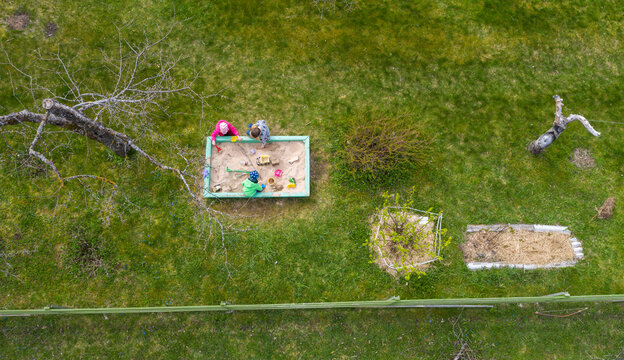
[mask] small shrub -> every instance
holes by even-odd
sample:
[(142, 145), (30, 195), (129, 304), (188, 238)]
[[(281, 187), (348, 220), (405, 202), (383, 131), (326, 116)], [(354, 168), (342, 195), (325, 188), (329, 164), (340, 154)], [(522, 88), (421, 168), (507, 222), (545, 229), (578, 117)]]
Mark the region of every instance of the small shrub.
[[(429, 210), (423, 211), (413, 209), (413, 195), (416, 188), (412, 187), (410, 198), (404, 201), (399, 198), (398, 194), (390, 195), (386, 192), (383, 196), (384, 200), (382, 206), (377, 209), (377, 221), (373, 227), (374, 233), (365, 244), (372, 250), (371, 259), (391, 274), (403, 276), (407, 280), (413, 275), (421, 276), (425, 274), (424, 270), (430, 262), (441, 259), (439, 254), (443, 248), (449, 245), (450, 238), (446, 239), (442, 245), (441, 240), (447, 229), (441, 229), (440, 222), (443, 215), (433, 213)], [(423, 224), (419, 221), (423, 216), (427, 218), (427, 223)]]
[(389, 235), (390, 240), (394, 245), (393, 250), (402, 254), (401, 257), (404, 258), (410, 250), (420, 251), (424, 251), (432, 257), (436, 255), (429, 254), (424, 243), (427, 236), (431, 231), (426, 230), (426, 226), (414, 221), (409, 209), (393, 208), (385, 207), (379, 210), (383, 219), (384, 229)]
[(383, 116), (375, 113), (361, 114), (347, 121), (346, 129), (342, 137), (340, 146), (337, 152), (338, 158), (344, 166), (342, 170), (354, 179), (367, 181), (384, 182), (396, 180), (428, 162), (432, 153), (431, 146), (433, 140), (424, 134), (422, 127), (407, 121), (405, 117)]

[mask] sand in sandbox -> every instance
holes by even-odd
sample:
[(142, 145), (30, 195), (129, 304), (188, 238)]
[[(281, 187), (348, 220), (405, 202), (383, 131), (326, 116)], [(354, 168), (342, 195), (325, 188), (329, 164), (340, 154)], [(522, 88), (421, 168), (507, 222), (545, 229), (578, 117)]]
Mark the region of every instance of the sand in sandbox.
[(480, 231), (467, 234), (467, 241), (461, 247), (466, 262), (492, 262), (510, 264), (526, 264), (543, 265), (575, 260), (575, 255), (570, 240), (571, 235), (557, 232), (538, 232), (523, 230), (512, 230), (508, 228), (502, 231)]
[[(242, 182), (248, 177), (248, 173), (228, 172), (226, 168), (249, 171), (256, 170), (260, 173), (259, 184), (267, 184), (266, 192), (271, 192), (277, 195), (283, 193), (305, 192), (306, 172), (305, 144), (301, 141), (284, 141), (268, 143), (263, 150), (258, 143), (226, 142), (217, 144), (223, 151), (217, 152), (213, 145), (210, 175), (210, 186), (221, 185), (223, 192), (229, 192), (238, 193), (242, 192)], [(279, 164), (258, 166), (255, 160), (262, 155), (269, 155), (272, 161), (279, 160)], [(274, 178), (277, 185), (283, 186), (282, 191), (276, 191), (267, 183), (270, 177)], [(296, 188), (287, 188), (291, 177), (295, 179)], [(280, 178), (274, 175), (277, 169), (281, 169), (283, 173)], [(291, 164), (288, 160), (299, 159)], [(250, 153), (251, 148), (255, 150), (255, 154)]]

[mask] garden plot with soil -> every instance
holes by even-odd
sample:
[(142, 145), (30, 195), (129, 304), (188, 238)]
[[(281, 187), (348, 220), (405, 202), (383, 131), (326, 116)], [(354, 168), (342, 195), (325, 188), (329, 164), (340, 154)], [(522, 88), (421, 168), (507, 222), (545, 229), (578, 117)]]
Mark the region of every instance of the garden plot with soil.
[(242, 193), (242, 182), (247, 178), (250, 171), (256, 170), (260, 173), (259, 184), (266, 184), (266, 189), (253, 197), (298, 197), (309, 196), (309, 146), (308, 137), (302, 136), (280, 136), (271, 138), (271, 142), (261, 149), (259, 142), (242, 136), (243, 141), (231, 142), (231, 137), (223, 137), (217, 138), (217, 145), (221, 151), (212, 146), (209, 137), (206, 152), (206, 166), (204, 176), (205, 188), (204, 197), (245, 197)]
[(550, 268), (573, 266), (577, 260), (583, 258), (581, 243), (571, 234), (567, 227), (559, 226), (516, 224), (512, 225), (468, 225), (467, 229), (466, 242), (460, 246), (464, 254), (464, 259), (471, 270), (507, 267), (527, 269)]

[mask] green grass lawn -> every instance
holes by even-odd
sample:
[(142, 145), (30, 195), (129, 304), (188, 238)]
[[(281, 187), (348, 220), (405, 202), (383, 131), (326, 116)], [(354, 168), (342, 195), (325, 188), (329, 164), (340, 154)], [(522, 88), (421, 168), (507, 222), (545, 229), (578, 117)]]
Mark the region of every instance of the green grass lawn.
[[(588, 310), (568, 318), (559, 318), (534, 315), (535, 311), (559, 315), (567, 313), (531, 305), (520, 307), (514, 305), (491, 309), (428, 309), (259, 312), (223, 314), (173, 314), (86, 316), (18, 318), (0, 321), (0, 345), (4, 358), (188, 358), (211, 359), (241, 358), (364, 359), (396, 358), (419, 359), (453, 359), (461, 347), (461, 341), (467, 344), (472, 358), (487, 359), (619, 359), (624, 348), (621, 305), (593, 306)], [(566, 304), (567, 308), (582, 310), (586, 304)]]
[[(78, 183), (69, 183), (59, 191), (54, 176), (20, 171), (15, 153), (25, 151), (9, 128), (0, 129), (0, 252), (10, 253), (11, 272), (20, 278), (0, 277), (0, 308), (37, 308), (51, 304), (78, 307), (188, 305), (196, 304), (376, 300), (396, 295), (407, 298), (537, 296), (566, 290), (573, 295), (622, 293), (624, 289), (624, 244), (621, 240), (624, 218), (616, 206), (614, 218), (605, 221), (594, 218), (596, 210), (609, 195), (621, 200), (624, 169), (622, 81), (624, 58), (621, 48), (624, 5), (617, 2), (465, 1), (433, 1), (359, 2), (351, 11), (340, 2), (322, 12), (309, 1), (174, 2), (177, 26), (163, 47), (171, 53), (187, 55), (178, 70), (181, 76), (204, 67), (195, 89), (209, 95), (222, 90), (224, 97), (211, 98), (211, 107), (203, 112), (184, 99), (172, 99), (172, 117), (157, 116), (156, 128), (167, 138), (189, 147), (200, 157), (215, 120), (224, 118), (241, 128), (256, 119), (265, 118), (273, 135), (310, 135), (313, 161), (310, 199), (255, 199), (243, 208), (240, 199), (212, 204), (220, 209), (252, 215), (247, 222), (254, 230), (226, 235), (230, 278), (219, 240), (206, 243), (198, 233), (193, 209), (179, 182), (140, 159), (118, 160), (99, 144), (78, 138), (55, 159), (65, 174), (94, 173), (115, 180), (135, 206), (92, 183), (87, 191)], [(107, 323), (96, 317), (4, 320), (3, 333), (26, 334), (23, 340), (4, 340), (14, 354), (33, 357), (12, 347), (38, 340), (37, 326), (68, 333), (65, 341), (71, 342), (88, 318), (114, 342), (122, 341), (116, 325), (133, 332), (137, 348), (150, 348), (174, 329), (186, 329), (190, 335), (176, 335), (179, 349), (194, 336), (202, 336), (202, 351), (250, 352), (251, 357), (302, 357), (306, 351), (316, 358), (378, 357), (371, 346), (357, 353), (353, 342), (335, 317), (372, 327), (376, 311), (341, 311), (250, 315), (165, 315), (152, 318), (135, 316)], [(31, 23), (23, 33), (0, 27), (1, 46), (18, 66), (35, 70), (35, 52), (63, 54), (75, 67), (94, 70), (78, 76), (107, 88), (115, 80), (100, 67), (101, 50), (114, 53), (118, 45), (116, 25), (128, 24), (123, 33), (132, 41), (140, 41), (144, 32), (155, 39), (172, 21), (172, 2), (11, 1), (0, 6), (3, 18), (17, 10), (30, 12)], [(332, 153), (343, 131), (336, 125), (366, 110), (405, 115), (435, 137), (432, 162), (409, 177), (388, 186), (365, 185), (343, 177)], [(443, 253), (444, 259), (422, 278), (395, 280), (369, 262), (368, 250), (362, 245), (370, 233), (367, 221), (381, 201), (383, 191), (406, 193), (416, 185), (416, 207), (444, 212), (444, 224), (453, 240)], [(459, 247), (466, 224), (501, 222), (567, 225), (583, 243), (586, 258), (573, 268), (528, 272), (510, 269), (471, 272), (465, 267)], [(530, 156), (525, 146), (552, 125), (555, 93), (565, 100), (564, 114), (583, 114), (603, 135), (593, 138), (580, 124), (574, 122), (542, 156)], [(86, 231), (101, 239), (107, 271), (90, 277), (65, 259), (75, 232)], [(425, 312), (383, 312), (388, 332), (375, 328), (376, 340), (387, 335), (388, 358), (413, 351), (393, 337), (406, 331), (422, 340), (428, 334), (410, 326), (403, 316), (422, 323)], [(490, 357), (530, 358), (542, 333), (556, 330), (528, 316), (523, 320), (521, 341), (527, 353), (506, 346), (507, 357), (484, 345), (483, 354)], [(6, 65), (0, 65), (0, 112), (8, 113), (32, 106), (27, 93), (13, 95), (12, 84), (23, 80)], [(239, 325), (256, 321), (278, 334), (293, 328), (292, 338), (274, 347), (244, 345), (248, 335)], [(518, 331), (495, 312), (475, 312), (474, 321), (484, 341)], [(297, 344), (318, 323), (351, 349), (342, 353), (334, 342), (309, 339)], [(581, 171), (569, 161), (575, 148), (590, 149), (597, 167)], [(582, 343), (551, 349), (548, 358), (572, 358)], [(448, 323), (440, 333), (431, 330), (440, 355), (449, 343)], [(156, 339), (138, 339), (138, 327), (152, 325), (161, 330)], [(593, 354), (611, 354), (617, 344), (588, 343)], [(614, 331), (618, 326), (603, 315), (588, 332), (595, 336), (603, 325)], [(96, 341), (73, 354), (92, 354), (108, 345)], [(49, 20), (60, 26), (55, 37), (45, 38), (42, 31)], [(48, 86), (59, 91), (68, 90), (49, 74), (40, 73)], [(209, 336), (210, 328), (223, 328), (228, 342)], [(582, 320), (564, 331), (568, 340)], [(213, 325), (191, 331), (194, 324), (205, 321)], [(203, 357), (192, 348), (183, 352), (188, 357)], [(420, 346), (411, 357), (427, 357)], [(109, 351), (123, 351), (125, 345), (117, 345)], [(63, 350), (49, 344), (47, 351)]]

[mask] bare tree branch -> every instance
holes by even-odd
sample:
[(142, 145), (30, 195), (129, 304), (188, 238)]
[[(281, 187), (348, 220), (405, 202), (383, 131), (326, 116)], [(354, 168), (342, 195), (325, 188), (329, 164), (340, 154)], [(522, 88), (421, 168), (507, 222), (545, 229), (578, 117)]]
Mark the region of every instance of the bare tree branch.
[(580, 121), (592, 135), (598, 137), (600, 136), (600, 132), (597, 132), (583, 116), (572, 114), (567, 117), (562, 115), (563, 99), (557, 95), (553, 95), (556, 102), (556, 106), (555, 119), (551, 128), (534, 141), (529, 144), (528, 149), (532, 154), (538, 154), (544, 151), (544, 149), (553, 143), (561, 134), (566, 128), (569, 123), (576, 120)]

